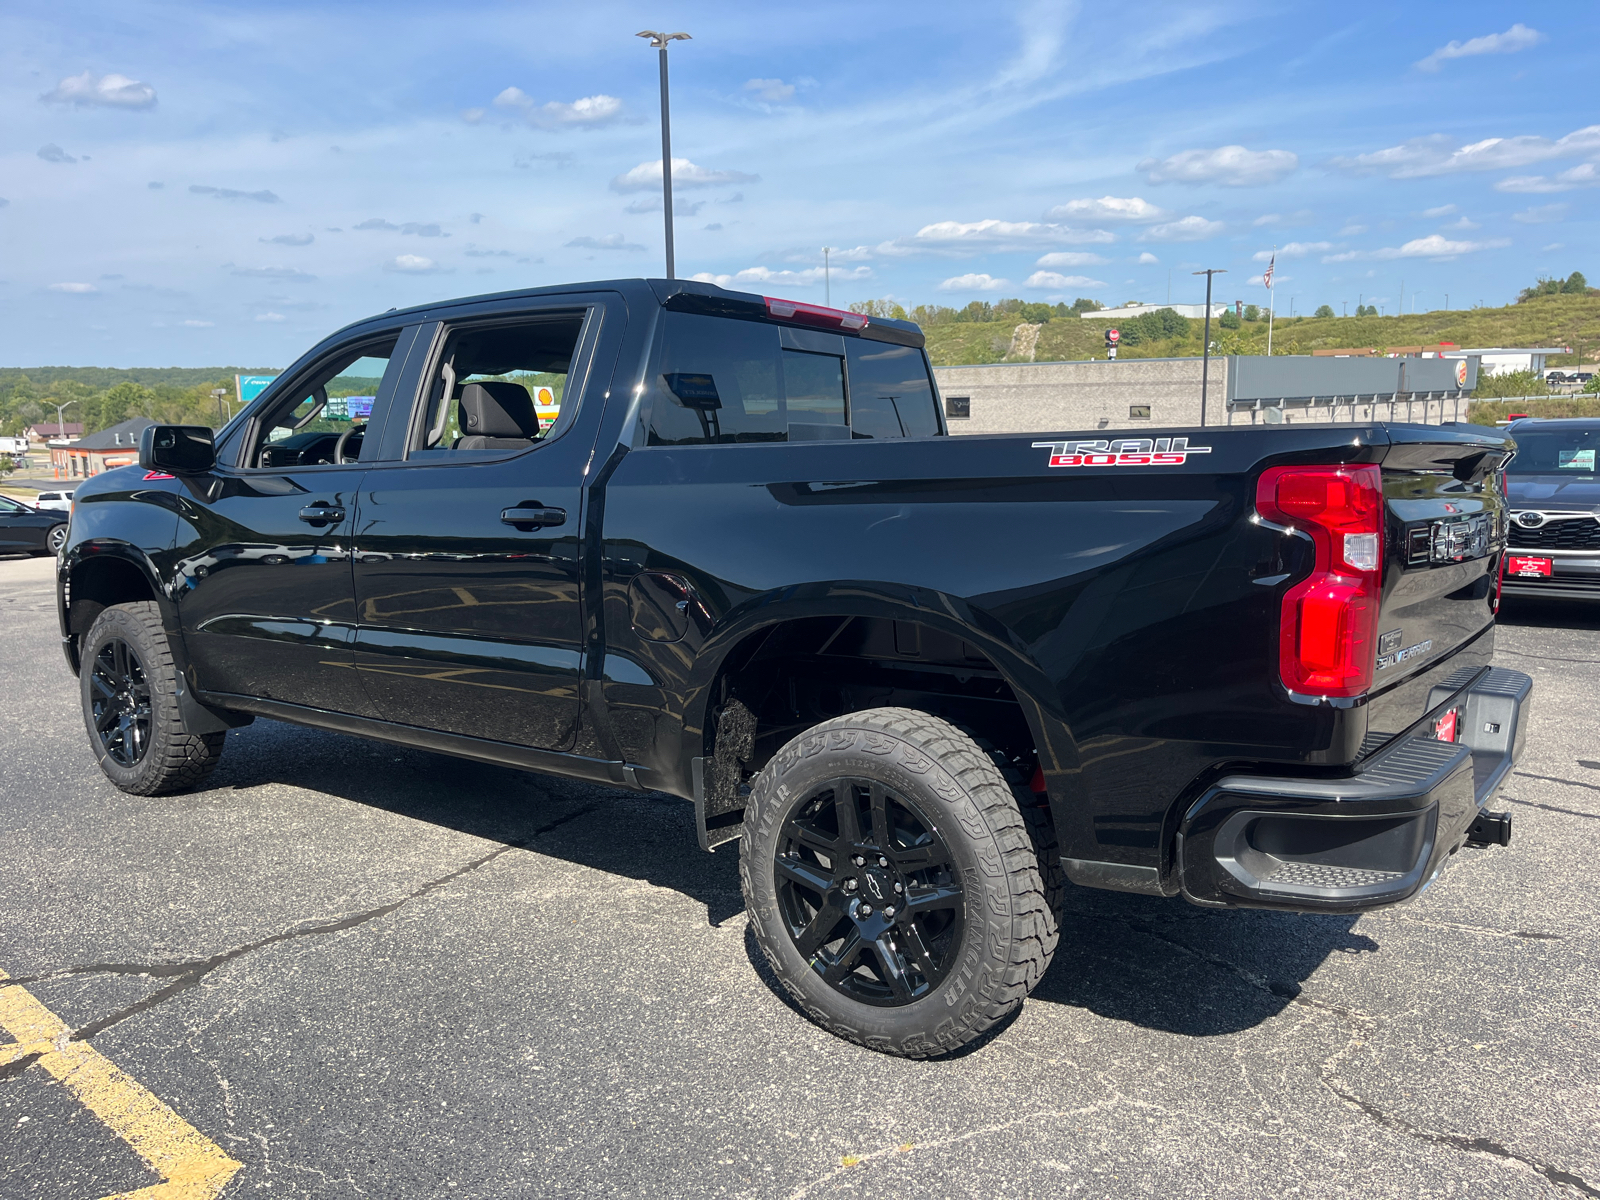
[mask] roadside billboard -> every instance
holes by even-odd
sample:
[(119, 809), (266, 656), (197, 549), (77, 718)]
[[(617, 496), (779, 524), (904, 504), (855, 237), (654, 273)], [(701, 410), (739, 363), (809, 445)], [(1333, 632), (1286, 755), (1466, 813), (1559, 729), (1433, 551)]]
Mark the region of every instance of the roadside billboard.
[(241, 404), (247, 404), (261, 394), (277, 377), (268, 375), (250, 376), (236, 375), (236, 391), (238, 399)]

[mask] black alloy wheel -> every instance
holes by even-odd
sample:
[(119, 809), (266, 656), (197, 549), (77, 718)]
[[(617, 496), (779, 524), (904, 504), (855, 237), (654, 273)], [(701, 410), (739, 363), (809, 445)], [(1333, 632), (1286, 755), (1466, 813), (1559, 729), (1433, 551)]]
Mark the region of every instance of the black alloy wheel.
[(933, 992), (949, 971), (961, 947), (964, 898), (959, 873), (937, 826), (906, 797), (875, 780), (845, 777), (829, 780), (802, 799), (782, 828), (774, 861), (776, 892), (784, 926), (800, 955), (829, 986), (853, 1000), (877, 1006), (907, 1005)]
[(151, 738), (152, 713), (151, 688), (142, 663), (133, 648), (121, 638), (111, 638), (100, 646), (93, 663), (90, 680), (93, 727), (105, 756), (120, 766), (133, 767), (144, 758)]

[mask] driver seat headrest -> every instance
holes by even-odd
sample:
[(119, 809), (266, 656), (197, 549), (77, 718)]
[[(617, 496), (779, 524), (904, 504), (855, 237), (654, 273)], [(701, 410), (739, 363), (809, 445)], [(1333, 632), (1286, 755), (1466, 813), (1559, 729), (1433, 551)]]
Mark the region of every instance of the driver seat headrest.
[(519, 384), (505, 381), (486, 381), (465, 384), (460, 395), (460, 423), (462, 436), (456, 444), (457, 449), (482, 449), (517, 448), (528, 444), (540, 436), (540, 424), (533, 400), (526, 388)]

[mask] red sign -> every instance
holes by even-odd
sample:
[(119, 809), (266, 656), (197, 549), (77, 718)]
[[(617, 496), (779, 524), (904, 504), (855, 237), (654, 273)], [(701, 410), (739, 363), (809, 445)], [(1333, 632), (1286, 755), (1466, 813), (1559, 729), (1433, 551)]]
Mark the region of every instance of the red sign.
[(1119, 331), (1115, 328), (1107, 329), (1106, 336), (1106, 340), (1112, 343), (1118, 342), (1120, 337)]
[(1529, 577), (1551, 577), (1553, 573), (1553, 559), (1546, 557), (1511, 555), (1507, 559), (1506, 572), (1508, 576)]

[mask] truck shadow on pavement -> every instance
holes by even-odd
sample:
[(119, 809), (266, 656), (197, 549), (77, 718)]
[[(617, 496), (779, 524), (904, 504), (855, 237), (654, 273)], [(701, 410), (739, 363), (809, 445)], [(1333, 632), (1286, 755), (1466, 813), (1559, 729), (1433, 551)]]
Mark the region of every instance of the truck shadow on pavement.
[[(704, 907), (707, 924), (718, 926), (743, 912), (736, 842), (707, 855), (697, 848), (690, 803), (658, 793), (638, 793), (536, 775), (262, 720), (233, 735), (212, 787), (243, 790), (271, 784), (302, 788), (400, 816), (678, 892)], [(1356, 917), (1247, 911), (1210, 912), (1175, 901), (1069, 886), (1059, 949), (1030, 1001), (1084, 1008), (1106, 1018), (1185, 1036), (1215, 1036), (1251, 1028), (1279, 1014), (1299, 993), (1302, 983), (1331, 955), (1373, 953), (1380, 947), (1353, 929)], [(746, 935), (747, 953), (759, 975), (791, 1008), (795, 1007), (769, 970), (752, 936)]]
[(1500, 626), (1579, 630), (1600, 630), (1600, 605), (1582, 600), (1542, 599), (1535, 597), (1505, 596), (1495, 622)]

